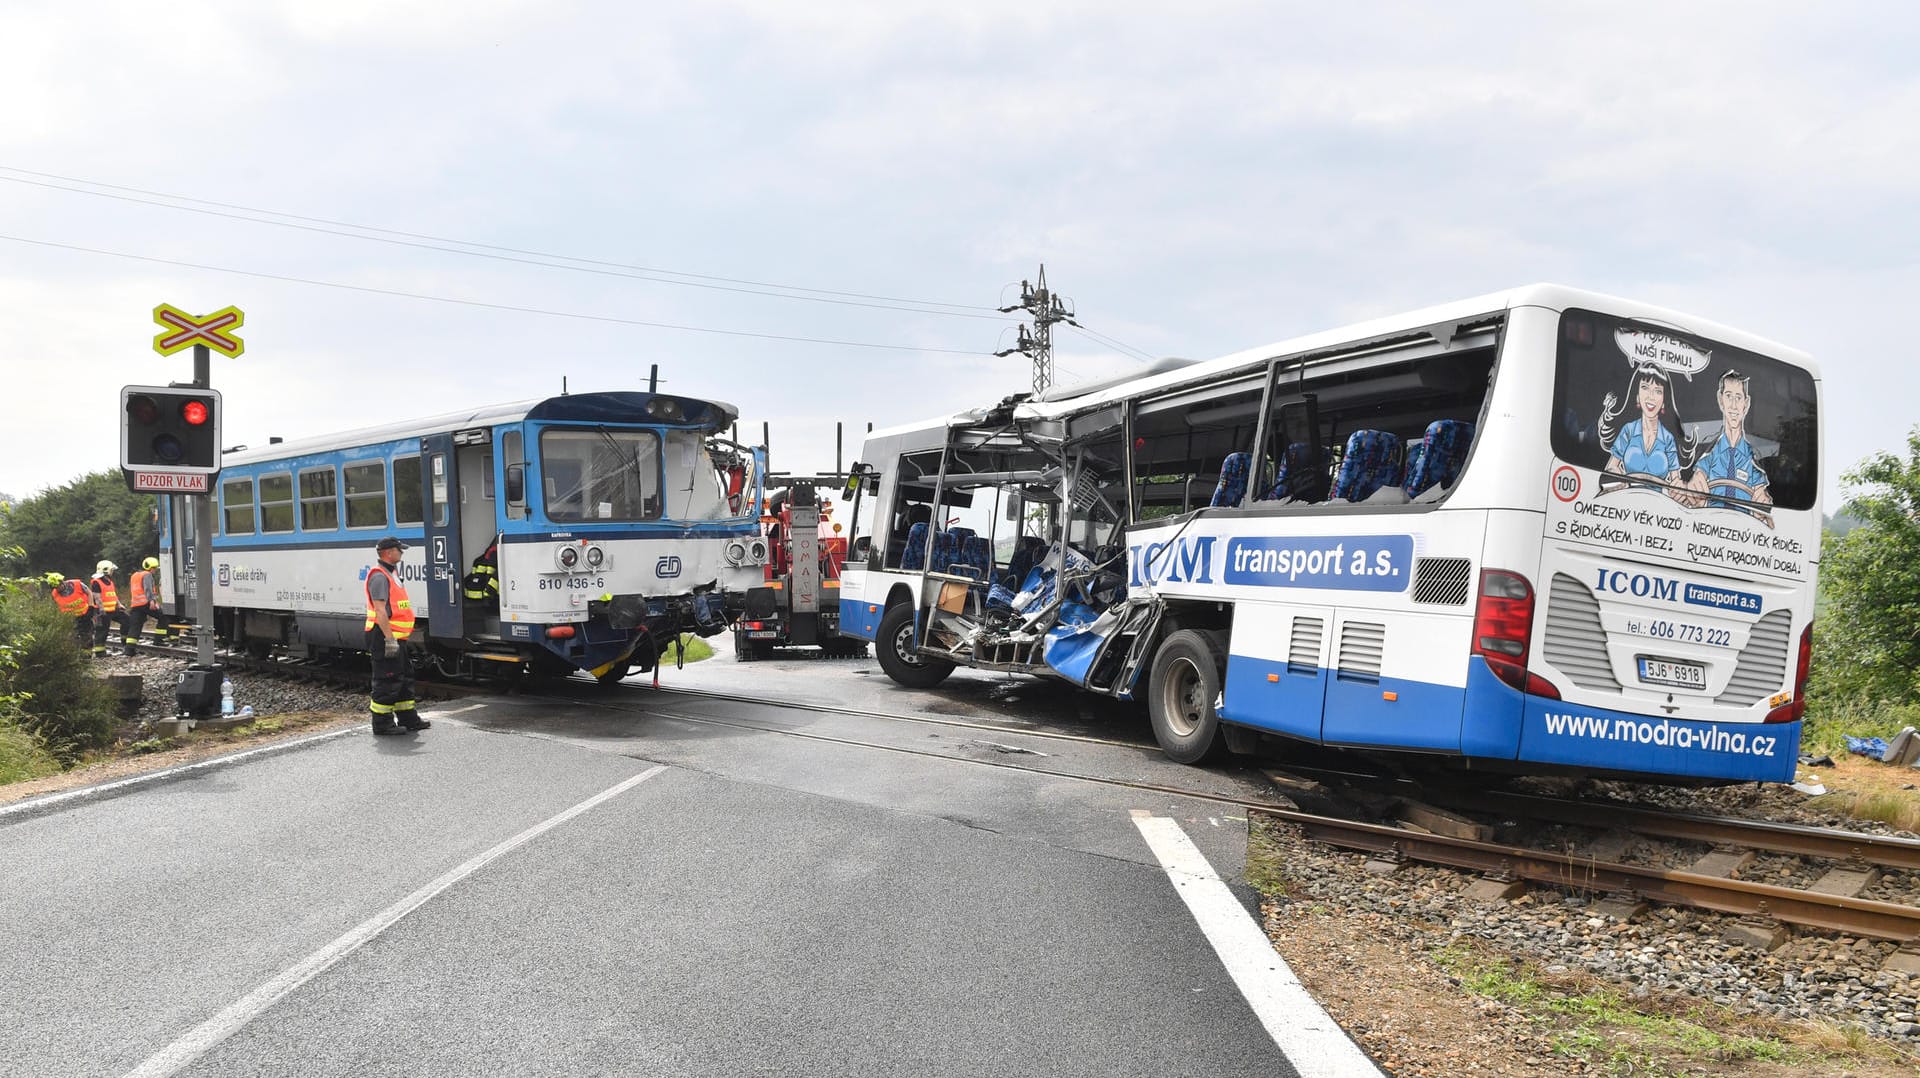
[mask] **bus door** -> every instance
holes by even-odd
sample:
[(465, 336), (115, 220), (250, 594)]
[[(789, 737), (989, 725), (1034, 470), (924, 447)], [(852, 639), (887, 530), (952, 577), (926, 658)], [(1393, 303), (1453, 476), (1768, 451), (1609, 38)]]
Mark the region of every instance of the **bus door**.
[(421, 441), (425, 545), (425, 582), (429, 635), (436, 638), (462, 638), (464, 634), (461, 582), (463, 565), (459, 498), (459, 461), (452, 433), (429, 435)]

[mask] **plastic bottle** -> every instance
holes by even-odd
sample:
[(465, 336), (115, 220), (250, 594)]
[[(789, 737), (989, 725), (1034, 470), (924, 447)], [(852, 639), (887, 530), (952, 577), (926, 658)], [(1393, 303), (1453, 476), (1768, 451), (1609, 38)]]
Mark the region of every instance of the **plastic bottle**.
[(224, 716), (230, 716), (234, 714), (234, 686), (230, 679), (223, 677), (220, 690), (221, 696), (220, 713)]

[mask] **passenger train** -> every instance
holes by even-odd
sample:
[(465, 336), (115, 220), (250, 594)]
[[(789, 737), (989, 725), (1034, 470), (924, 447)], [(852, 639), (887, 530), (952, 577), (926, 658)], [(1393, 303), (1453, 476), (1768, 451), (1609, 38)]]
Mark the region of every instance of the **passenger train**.
[(1145, 698), (1157, 740), (1171, 758), (1189, 763), (1267, 735), (1481, 770), (1612, 775), (1664, 781), (1792, 781), (1800, 738), (1821, 532), (1819, 374), (1804, 353), (1688, 314), (1560, 286), (1534, 285), (1101, 384), (1058, 389), (868, 436), (851, 490), (854, 545), (841, 577), (842, 632), (873, 640), (886, 673), (905, 686), (932, 687), (957, 666), (1035, 674), (1121, 698)]
[[(737, 414), (725, 403), (644, 392), (602, 392), (560, 396), (225, 453), (216, 485), (213, 596), (217, 632), (232, 645), (262, 655), (278, 649), (305, 656), (364, 649), (364, 581), (379, 539), (392, 534), (408, 544), (399, 571), (420, 619), (409, 645), (417, 664), (455, 675), (513, 672), (555, 676), (582, 669), (607, 682), (656, 666), (661, 652), (681, 634), (714, 635), (728, 627), (744, 606), (746, 589), (762, 580), (768, 552), (760, 528), (766, 453), (723, 438)], [(193, 513), (174, 512), (176, 499), (161, 499), (162, 590), (190, 612)], [(463, 582), (473, 562), (491, 547), (496, 550), (498, 598), (468, 599)]]

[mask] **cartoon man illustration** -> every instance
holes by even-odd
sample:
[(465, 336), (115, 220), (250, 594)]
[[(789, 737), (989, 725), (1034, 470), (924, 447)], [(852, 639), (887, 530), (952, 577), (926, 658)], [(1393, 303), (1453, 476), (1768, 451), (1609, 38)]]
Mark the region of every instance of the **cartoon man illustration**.
[(1710, 450), (1697, 461), (1686, 486), (1702, 495), (1714, 495), (1718, 497), (1696, 497), (1694, 505), (1739, 508), (1726, 498), (1766, 507), (1772, 505), (1766, 473), (1757, 466), (1750, 441), (1746, 437), (1745, 420), (1751, 408), (1750, 378), (1735, 369), (1728, 369), (1718, 380), (1717, 399), (1723, 420), (1722, 431)]

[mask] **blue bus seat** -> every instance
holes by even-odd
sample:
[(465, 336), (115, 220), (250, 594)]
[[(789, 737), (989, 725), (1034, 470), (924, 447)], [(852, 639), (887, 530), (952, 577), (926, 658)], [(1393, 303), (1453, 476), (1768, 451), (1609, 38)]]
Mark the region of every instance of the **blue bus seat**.
[(1463, 421), (1442, 419), (1429, 424), (1422, 439), (1423, 453), (1415, 465), (1409, 468), (1406, 489), (1409, 496), (1415, 496), (1436, 485), (1446, 489), (1455, 482), (1466, 457), (1474, 432), (1474, 425)]
[(1290, 443), (1284, 453), (1272, 487), (1257, 500), (1283, 500), (1320, 501), (1326, 496), (1327, 474), (1315, 446), (1308, 443)]
[(1338, 474), (1332, 483), (1331, 498), (1354, 502), (1362, 501), (1384, 486), (1400, 486), (1404, 475), (1404, 456), (1400, 439), (1391, 433), (1377, 430), (1359, 430), (1350, 435)]
[(1223, 461), (1217, 486), (1210, 502), (1210, 507), (1238, 506), (1246, 493), (1250, 460), (1250, 453), (1241, 452), (1228, 455)]
[(905, 548), (902, 553), (901, 562), (901, 569), (920, 570), (926, 568), (926, 544), (929, 527), (927, 523), (919, 522), (913, 524), (908, 530)]

